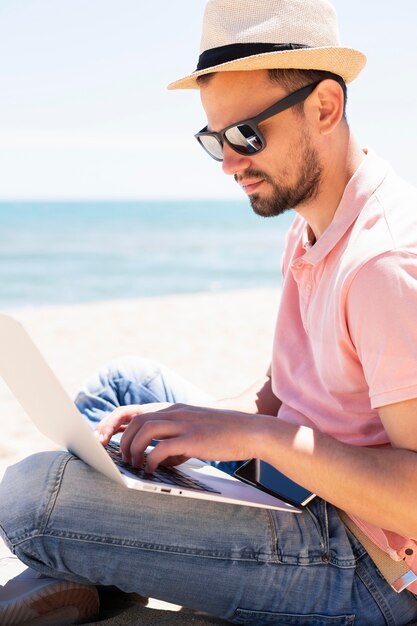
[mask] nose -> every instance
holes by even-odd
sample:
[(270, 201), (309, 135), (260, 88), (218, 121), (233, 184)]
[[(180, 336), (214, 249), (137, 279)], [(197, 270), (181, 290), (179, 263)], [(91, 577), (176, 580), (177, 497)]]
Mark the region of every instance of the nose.
[(223, 146), (223, 157), (222, 168), (224, 173), (229, 175), (233, 175), (241, 171), (248, 169), (251, 163), (250, 157), (240, 154), (235, 151), (225, 142)]

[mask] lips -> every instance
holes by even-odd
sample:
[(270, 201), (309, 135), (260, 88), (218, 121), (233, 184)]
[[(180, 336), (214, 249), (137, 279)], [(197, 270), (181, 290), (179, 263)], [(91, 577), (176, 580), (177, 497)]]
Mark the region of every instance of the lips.
[(265, 180), (261, 179), (259, 180), (246, 180), (238, 181), (241, 186), (245, 192), (249, 195), (257, 190), (264, 181)]

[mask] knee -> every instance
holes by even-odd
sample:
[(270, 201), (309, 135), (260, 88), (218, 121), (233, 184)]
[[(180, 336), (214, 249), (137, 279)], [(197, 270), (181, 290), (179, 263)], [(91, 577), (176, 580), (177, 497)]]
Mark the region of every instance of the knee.
[(93, 395), (99, 395), (104, 390), (110, 388), (115, 389), (121, 382), (140, 383), (154, 376), (160, 369), (159, 364), (149, 359), (132, 356), (125, 356), (112, 360), (98, 369), (95, 373), (86, 380), (83, 386), (83, 391), (88, 394)]
[(130, 404), (140, 404), (156, 400), (150, 395), (148, 388), (149, 382), (160, 378), (161, 367), (156, 363), (150, 360), (138, 357), (123, 357), (111, 361), (102, 367), (86, 380), (75, 400), (75, 404), (83, 415), (92, 422), (100, 421), (104, 416), (119, 406)]
[(28, 457), (22, 461), (8, 468), (0, 485), (0, 531), (7, 544), (13, 549), (14, 545), (40, 531), (43, 527), (45, 516), (48, 509), (48, 501), (56, 486), (57, 475), (61, 472), (70, 456), (68, 452), (42, 452)]

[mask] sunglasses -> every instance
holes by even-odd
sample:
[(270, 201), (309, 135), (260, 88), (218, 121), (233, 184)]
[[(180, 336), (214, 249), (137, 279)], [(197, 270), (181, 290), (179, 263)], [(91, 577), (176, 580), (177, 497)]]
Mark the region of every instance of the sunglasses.
[(207, 130), (207, 126), (195, 135), (196, 139), (210, 156), (217, 161), (223, 161), (223, 146), (225, 141), (235, 152), (245, 156), (257, 154), (263, 150), (266, 146), (266, 141), (261, 131), (258, 126), (259, 123), (286, 110), (303, 101), (309, 96), (321, 81), (317, 81), (298, 90), (281, 99), (277, 102), (256, 116), (231, 125), (218, 132), (211, 132)]

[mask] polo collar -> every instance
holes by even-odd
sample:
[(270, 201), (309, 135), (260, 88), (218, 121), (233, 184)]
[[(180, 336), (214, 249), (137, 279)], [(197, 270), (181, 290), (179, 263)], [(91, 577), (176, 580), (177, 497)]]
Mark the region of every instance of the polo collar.
[(302, 240), (303, 246), (306, 251), (302, 258), (304, 262), (315, 265), (322, 261), (340, 240), (359, 215), (367, 202), (385, 178), (389, 170), (389, 164), (378, 157), (374, 152), (364, 149), (366, 155), (347, 185), (331, 223), (316, 243), (311, 246), (312, 231), (308, 224), (305, 225)]

